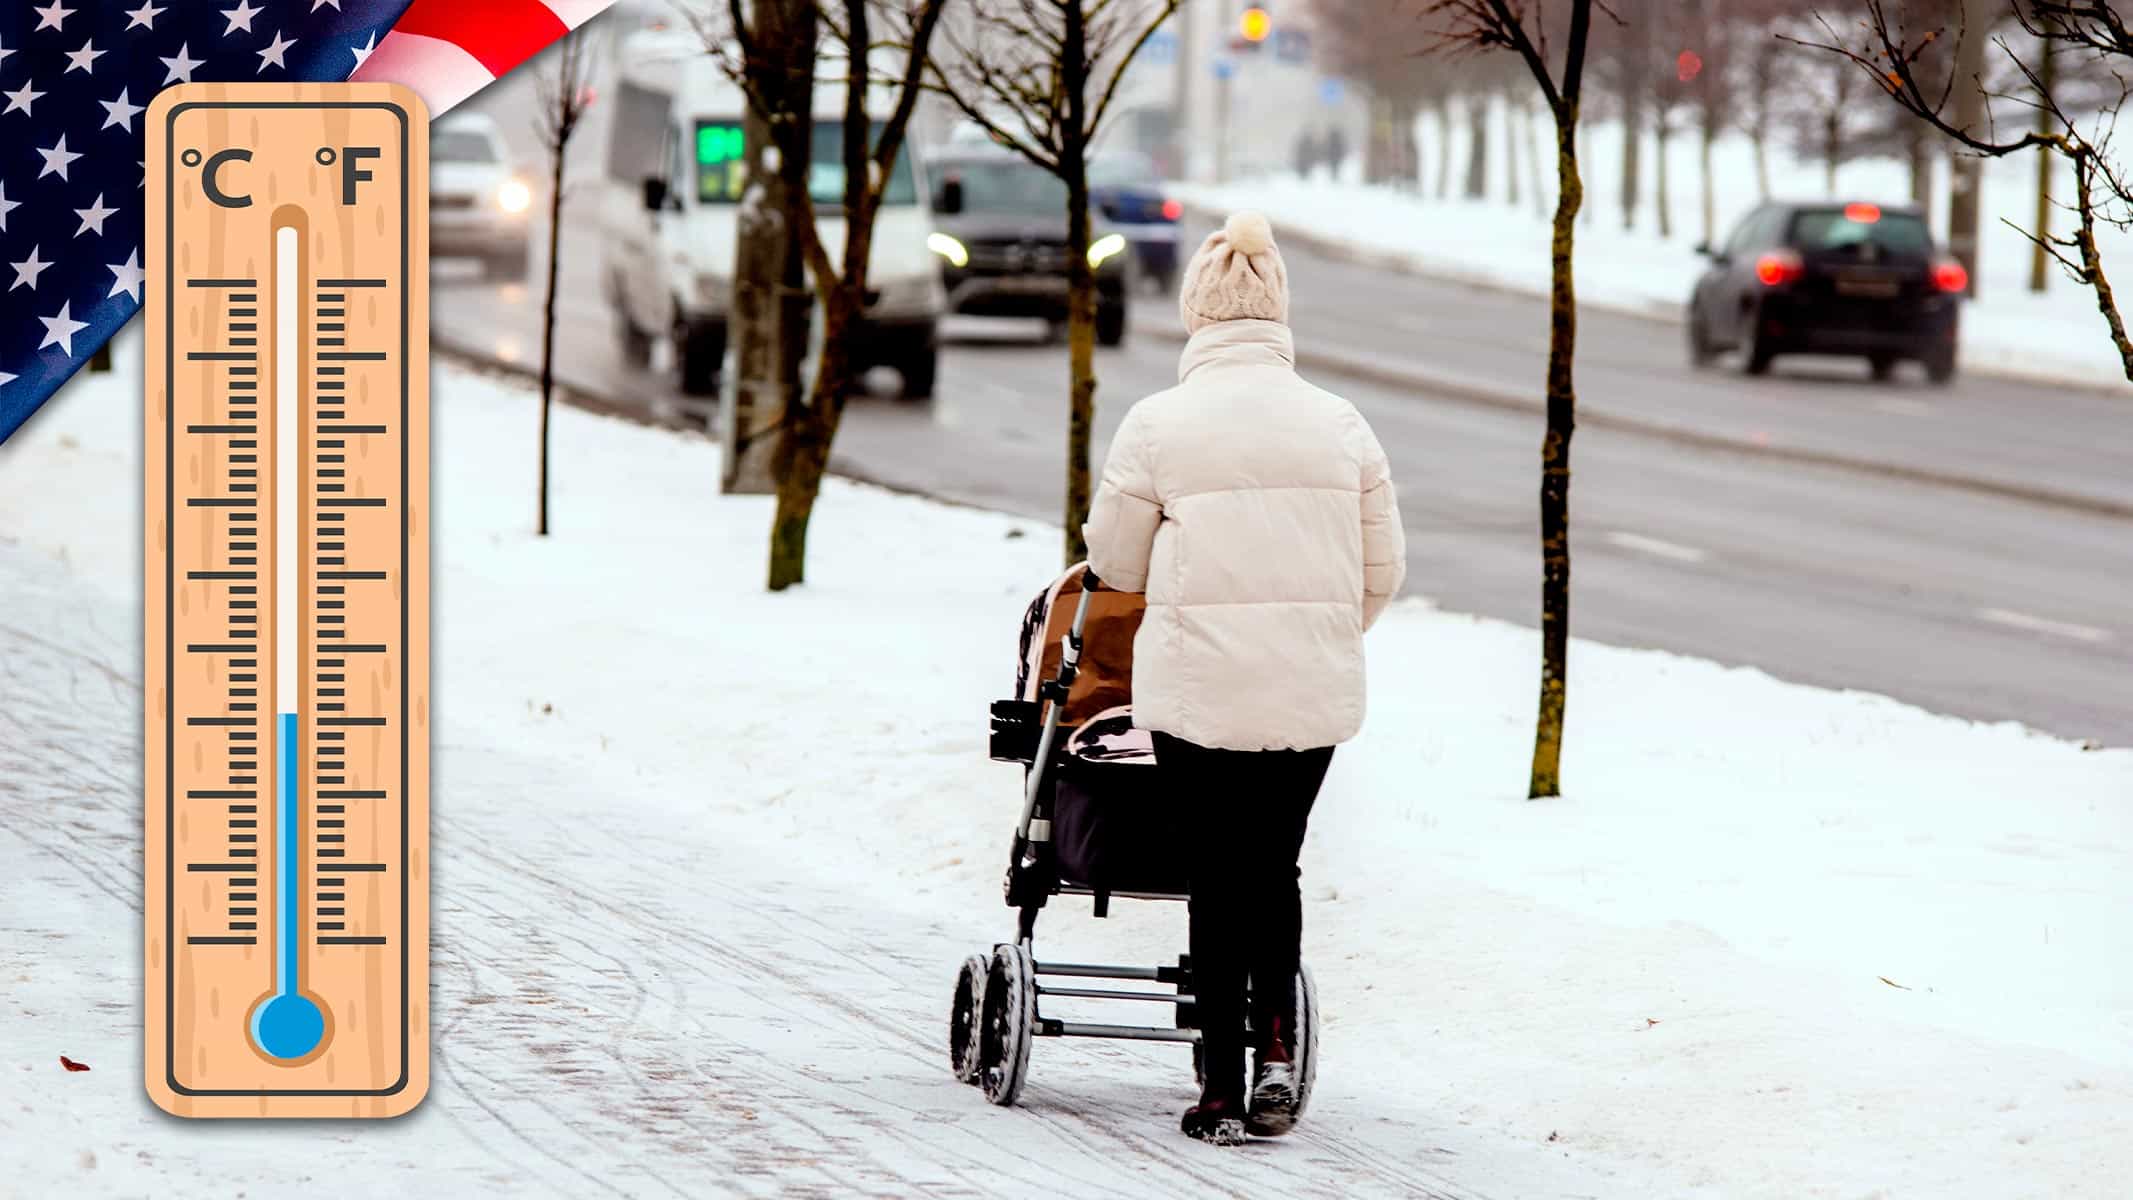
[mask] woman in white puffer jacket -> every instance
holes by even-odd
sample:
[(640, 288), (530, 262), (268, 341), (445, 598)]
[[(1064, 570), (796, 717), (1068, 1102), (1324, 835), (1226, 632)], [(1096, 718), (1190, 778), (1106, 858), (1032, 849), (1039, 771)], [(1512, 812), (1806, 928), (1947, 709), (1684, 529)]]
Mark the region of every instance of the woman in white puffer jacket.
[[(1135, 642), (1134, 721), (1155, 734), (1158, 763), (1197, 834), (1185, 851), (1191, 880), (1190, 948), (1206, 1070), (1202, 1101), (1184, 1114), (1185, 1133), (1222, 1144), (1286, 1132), (1296, 1120), (1291, 1058), (1300, 915), (1297, 861), (1309, 812), (1336, 745), (1358, 733), (1366, 706), (1362, 635), (1402, 586), (1406, 542), (1385, 453), (1353, 405), (1300, 379), (1294, 372), (1285, 269), (1264, 216), (1239, 212), (1203, 243), (1185, 270), (1180, 305), (1188, 334), (1177, 386), (1142, 400), (1129, 411), (1113, 440), (1085, 533), (1092, 570), (1111, 587), (1146, 593), (1147, 613)], [(1244, 1030), (1246, 979), (1252, 980), (1256, 1065), (1245, 1097)]]

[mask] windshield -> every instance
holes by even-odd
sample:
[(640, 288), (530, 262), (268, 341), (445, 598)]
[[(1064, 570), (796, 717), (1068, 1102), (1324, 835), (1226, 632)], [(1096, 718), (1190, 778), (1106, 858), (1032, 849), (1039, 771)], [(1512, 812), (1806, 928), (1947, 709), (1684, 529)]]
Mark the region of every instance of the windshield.
[(1002, 214), (1056, 216), (1065, 212), (1068, 194), (1064, 183), (1048, 171), (1019, 159), (1004, 159), (997, 161), (967, 161), (954, 164), (946, 171), (946, 177), (961, 181), (964, 211)]
[(431, 142), (433, 159), (440, 161), (480, 163), (492, 163), (498, 161), (492, 141), (483, 134), (468, 130), (437, 129), (432, 132)]
[(1878, 253), (1920, 260), (1929, 256), (1931, 247), (1930, 233), (1921, 217), (1911, 213), (1886, 213), (1871, 205), (1852, 205), (1845, 208), (1806, 210), (1795, 216), (1790, 243), (1809, 254), (1848, 254), (1864, 256), (1869, 245)]
[[(695, 152), (699, 203), (729, 204), (738, 202), (745, 187), (746, 176), (744, 131), (739, 119), (716, 119), (697, 122)], [(826, 119), (814, 122), (809, 175), (809, 194), (818, 206), (840, 207), (844, 198), (845, 171), (842, 160), (842, 120)], [(882, 203), (889, 206), (916, 204), (916, 189), (909, 161), (909, 152), (899, 153)], [(878, 137), (881, 125), (874, 123), (873, 134)]]
[(1125, 187), (1154, 184), (1158, 179), (1152, 161), (1144, 154), (1129, 152), (1103, 154), (1092, 161), (1089, 168), (1089, 183), (1097, 187)]

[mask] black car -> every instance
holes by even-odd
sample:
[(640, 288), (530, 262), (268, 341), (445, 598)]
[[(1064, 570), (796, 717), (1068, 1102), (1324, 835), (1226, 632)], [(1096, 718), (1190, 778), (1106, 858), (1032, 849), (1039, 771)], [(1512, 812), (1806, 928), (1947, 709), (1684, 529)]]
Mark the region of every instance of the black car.
[(1741, 350), (1748, 374), (1762, 374), (1778, 354), (1805, 353), (1866, 357), (1876, 379), (1886, 379), (1900, 360), (1918, 360), (1936, 384), (1955, 377), (1959, 305), (1969, 281), (1963, 266), (1937, 250), (1924, 217), (1916, 208), (1857, 203), (1768, 203), (1748, 214), (1721, 248), (1698, 247), (1712, 262), (1696, 284), (1686, 312), (1690, 361), (1702, 366), (1723, 350)]
[(1084, 253), (1095, 268), (1098, 293), (1097, 338), (1105, 346), (1120, 344), (1125, 332), (1129, 254), (1125, 236), (1092, 219), (1090, 246), (1067, 246), (1066, 188), (1056, 176), (1019, 157), (991, 150), (929, 159), (935, 183), (933, 202), (935, 230), (928, 243), (941, 259), (948, 311), (967, 315), (1037, 317), (1057, 325), (1067, 319), (1069, 253)]

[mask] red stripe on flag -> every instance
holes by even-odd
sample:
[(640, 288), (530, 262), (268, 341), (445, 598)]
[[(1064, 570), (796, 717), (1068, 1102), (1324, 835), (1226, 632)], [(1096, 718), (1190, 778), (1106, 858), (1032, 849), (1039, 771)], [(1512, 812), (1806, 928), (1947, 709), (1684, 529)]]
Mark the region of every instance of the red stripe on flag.
[(540, 0), (414, 0), (392, 30), (449, 41), (465, 50), (499, 78), (568, 32), (568, 26)]

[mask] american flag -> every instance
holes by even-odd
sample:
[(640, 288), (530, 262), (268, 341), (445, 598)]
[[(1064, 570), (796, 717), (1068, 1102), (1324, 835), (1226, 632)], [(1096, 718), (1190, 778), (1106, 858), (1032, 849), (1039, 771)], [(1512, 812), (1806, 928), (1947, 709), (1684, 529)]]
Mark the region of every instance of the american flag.
[(144, 111), (157, 91), (181, 82), (340, 81), (378, 54), (381, 61), (361, 76), (407, 83), (425, 96), (434, 116), (610, 4), (610, 0), (255, 0), (0, 0), (0, 442), (5, 440), (139, 310), (143, 289)]

